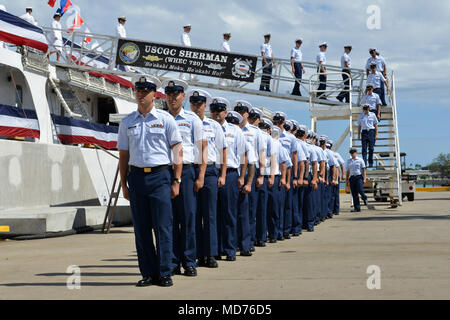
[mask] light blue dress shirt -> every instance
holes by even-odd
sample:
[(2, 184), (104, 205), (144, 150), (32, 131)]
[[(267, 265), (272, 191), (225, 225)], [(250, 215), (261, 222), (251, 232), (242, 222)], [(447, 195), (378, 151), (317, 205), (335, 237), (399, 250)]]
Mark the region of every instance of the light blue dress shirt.
[(366, 70), (370, 70), (370, 64), (372, 63), (376, 63), (377, 67), (377, 71), (382, 72), (384, 71), (384, 67), (386, 66), (386, 63), (384, 58), (380, 56), (375, 57), (377, 58), (370, 57), (367, 61), (366, 66)]
[(366, 168), (364, 161), (361, 158), (357, 157), (358, 158), (354, 159), (351, 158), (347, 160), (347, 168), (350, 172), (350, 177), (353, 176), (355, 176), (362, 175), (363, 169)]
[(376, 71), (374, 75), (371, 71), (369, 74), (367, 79), (367, 83), (372, 83), (375, 89), (381, 88), (382, 82), (383, 84), (386, 80), (382, 73), (378, 71)]
[(176, 122), (170, 114), (154, 107), (145, 117), (138, 111), (133, 112), (124, 118), (119, 126), (118, 143), (117, 148), (120, 150), (128, 150), (130, 154), (129, 164), (140, 168), (162, 166), (172, 164), (171, 147), (182, 142)]
[(361, 103), (362, 105), (366, 104), (370, 105), (370, 110), (375, 110), (377, 109), (377, 105), (382, 105), (381, 100), (378, 94), (374, 93), (371, 94), (373, 95), (366, 94), (363, 98)]
[(224, 133), (227, 147), (227, 168), (239, 169), (241, 164), (245, 161), (245, 155), (247, 148), (245, 137), (240, 128), (236, 125), (226, 122), (221, 126)]
[(203, 122), (203, 137), (207, 140), (208, 144), (208, 163), (214, 163), (218, 164), (217, 168), (220, 168), (220, 164), (222, 163), (221, 159), (221, 155), (224, 148), (227, 148), (224, 132), (220, 124), (213, 120), (205, 117), (202, 122)]
[(200, 153), (196, 144), (200, 142), (205, 139), (203, 133), (203, 124), (199, 117), (194, 113), (190, 111), (185, 110), (182, 108), (179, 114), (175, 117), (182, 140), (183, 156), (183, 163), (186, 164), (201, 163), (201, 158)]
[(358, 118), (358, 125), (360, 125), (362, 130), (373, 130), (378, 123), (378, 121), (377, 116), (373, 113), (369, 112), (367, 116), (365, 113), (361, 113)]

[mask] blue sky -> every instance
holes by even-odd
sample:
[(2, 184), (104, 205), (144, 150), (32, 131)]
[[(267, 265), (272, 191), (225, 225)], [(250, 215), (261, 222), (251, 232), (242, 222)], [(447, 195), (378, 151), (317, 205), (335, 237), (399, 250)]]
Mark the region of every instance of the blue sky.
[[(304, 61), (314, 61), (317, 53), (317, 44), (321, 41), (327, 41), (329, 45), (327, 56), (329, 64), (338, 65), (343, 45), (349, 43), (353, 45), (352, 60), (353, 67), (363, 68), (368, 57), (368, 47), (377, 47), (386, 59), (389, 68), (395, 70), (397, 81), (397, 100), (399, 120), (400, 143), (402, 151), (408, 153), (408, 163), (427, 164), (441, 152), (450, 154), (450, 102), (448, 72), (450, 68), (450, 42), (447, 37), (450, 32), (450, 1), (389, 1), (385, 0), (357, 1), (346, 0), (324, 1), (283, 0), (279, 1), (259, 0), (229, 0), (225, 1), (209, 0), (164, 0), (140, 1), (72, 0), (80, 7), (82, 17), (93, 33), (114, 35), (117, 16), (127, 15), (127, 34), (131, 38), (178, 44), (183, 24), (192, 23), (191, 39), (193, 46), (206, 48), (219, 49), (222, 33), (229, 30), (232, 34), (231, 45), (232, 51), (259, 55), (259, 46), (263, 42), (262, 33), (272, 32), (272, 44), (275, 56), (288, 58), (294, 39), (300, 36), (304, 39), (303, 50)], [(241, 98), (248, 100), (254, 105), (287, 112), (289, 116), (309, 126), (310, 118), (307, 104), (217, 92), (230, 100)], [(26, 6), (34, 6), (34, 15), (42, 26), (50, 26), (54, 9), (49, 7), (46, 0), (16, 0), (3, 2), (9, 12), (18, 15), (22, 14)], [(319, 123), (319, 132), (337, 140), (349, 123), (345, 121), (327, 121)], [(369, 5), (376, 5), (380, 7), (381, 30), (368, 30), (366, 22), (369, 16), (366, 12)], [(342, 145), (341, 154), (346, 156), (347, 144)]]

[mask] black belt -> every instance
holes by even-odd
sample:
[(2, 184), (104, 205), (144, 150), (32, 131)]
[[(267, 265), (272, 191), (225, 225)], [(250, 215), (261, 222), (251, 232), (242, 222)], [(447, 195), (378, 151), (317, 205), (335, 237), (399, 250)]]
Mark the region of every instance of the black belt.
[(237, 172), (238, 170), (239, 169), (231, 168), (227, 168), (227, 173), (233, 172)]
[(367, 130), (362, 130), (362, 132), (366, 132), (375, 131), (375, 129), (371, 129)]
[(183, 164), (183, 170), (185, 168), (189, 168), (194, 166), (194, 164), (192, 163), (188, 163), (190, 164)]
[[(213, 162), (208, 162), (207, 167), (214, 167), (217, 165)], [(199, 167), (200, 169), (200, 164), (194, 164), (194, 167), (198, 169)]]
[(354, 175), (350, 176), (350, 179), (355, 178), (362, 177), (362, 175)]
[(132, 172), (136, 171), (144, 173), (154, 173), (169, 169), (172, 166), (167, 165), (163, 165), (155, 167), (152, 167), (142, 168), (130, 165), (130, 171)]

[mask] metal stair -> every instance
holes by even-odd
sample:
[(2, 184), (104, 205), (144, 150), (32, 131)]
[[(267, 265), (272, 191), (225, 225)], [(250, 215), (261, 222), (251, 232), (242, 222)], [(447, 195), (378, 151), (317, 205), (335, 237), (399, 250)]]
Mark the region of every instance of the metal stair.
[[(372, 184), (372, 188), (366, 188), (366, 194), (376, 202), (369, 201), (369, 209), (372, 206), (382, 205), (386, 206), (386, 203), (378, 202), (381, 200), (388, 200), (393, 208), (402, 205), (401, 174), (400, 148), (399, 144), (398, 125), (396, 105), (395, 88), (395, 78), (392, 72), (391, 81), (392, 89), (389, 98), (390, 106), (381, 107), (381, 120), (379, 126), (378, 137), (374, 152), (374, 161), (375, 167), (367, 169), (367, 180)], [(350, 147), (355, 148), (361, 153), (361, 139), (358, 139), (358, 129), (357, 120), (360, 113), (362, 113), (362, 107), (351, 107), (351, 111), (350, 123), (351, 128), (350, 133)]]
[(60, 90), (63, 97), (65, 101), (71, 110), (76, 113), (81, 115), (83, 119), (92, 122), (94, 121), (88, 111), (85, 105), (78, 97), (74, 88), (68, 84), (60, 82)]

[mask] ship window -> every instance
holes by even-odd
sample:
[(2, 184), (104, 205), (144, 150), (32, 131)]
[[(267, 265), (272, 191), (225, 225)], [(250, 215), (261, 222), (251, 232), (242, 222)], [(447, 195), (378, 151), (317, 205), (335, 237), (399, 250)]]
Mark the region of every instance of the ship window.
[(23, 90), (21, 86), (17, 85), (16, 88), (16, 98), (15, 96), (16, 103), (16, 107), (21, 107), (23, 103)]

